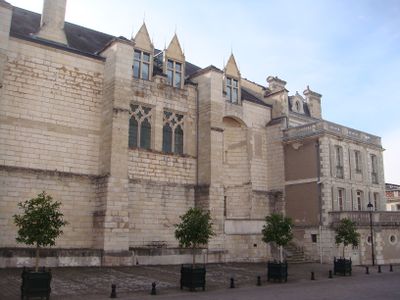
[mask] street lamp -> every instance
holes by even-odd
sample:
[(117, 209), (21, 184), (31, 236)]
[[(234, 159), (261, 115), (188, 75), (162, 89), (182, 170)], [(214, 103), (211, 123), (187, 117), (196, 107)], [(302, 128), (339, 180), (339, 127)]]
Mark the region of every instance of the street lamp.
[(373, 206), (371, 202), (369, 202), (367, 206), (368, 210), (369, 210), (370, 226), (371, 245), (371, 250), (372, 264), (374, 267), (375, 263), (374, 246), (373, 231), (372, 214), (373, 210)]

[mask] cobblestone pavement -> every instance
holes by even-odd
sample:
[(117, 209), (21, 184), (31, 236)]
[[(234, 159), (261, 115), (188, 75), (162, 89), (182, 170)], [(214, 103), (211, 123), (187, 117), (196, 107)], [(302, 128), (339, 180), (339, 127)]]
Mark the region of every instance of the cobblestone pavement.
[[(179, 290), (180, 265), (113, 267), (74, 267), (52, 268), (53, 275), (51, 299), (56, 300), (61, 299), (65, 300), (86, 299), (109, 299), (111, 291), (111, 284), (116, 284), (118, 298), (133, 299), (141, 299), (150, 293), (152, 282), (156, 282), (158, 294), (167, 295), (186, 293), (191, 294), (186, 291)], [(237, 288), (256, 286), (257, 276), (261, 276), (263, 286), (275, 284), (266, 282), (266, 263), (228, 263), (226, 264), (207, 264), (206, 289), (205, 293), (229, 288), (230, 278), (233, 277)], [(311, 281), (311, 271), (315, 274), (316, 282), (329, 281), (328, 274), (333, 265), (310, 263), (312, 264), (289, 264), (289, 276), (287, 284)], [(0, 300), (6, 300), (20, 299), (21, 269), (0, 269)], [(365, 276), (365, 269), (361, 267), (353, 267), (353, 277)], [(389, 266), (382, 266), (382, 273), (389, 273)], [(370, 268), (371, 274), (377, 273), (377, 268)], [(394, 266), (395, 273), (400, 271), (400, 266)]]

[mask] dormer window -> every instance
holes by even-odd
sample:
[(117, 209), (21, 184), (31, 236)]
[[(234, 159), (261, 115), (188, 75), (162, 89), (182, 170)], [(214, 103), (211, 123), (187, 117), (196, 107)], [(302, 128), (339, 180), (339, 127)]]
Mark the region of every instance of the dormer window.
[(227, 76), (226, 83), (226, 95), (229, 102), (236, 104), (238, 104), (238, 94), (239, 96), (238, 89), (238, 80), (228, 77)]
[(168, 84), (174, 87), (181, 88), (182, 78), (182, 63), (181, 63), (168, 59), (167, 62), (167, 80)]
[(150, 53), (145, 52), (140, 50), (135, 50), (134, 53), (134, 58), (133, 73), (133, 77), (142, 79), (149, 80), (150, 68)]

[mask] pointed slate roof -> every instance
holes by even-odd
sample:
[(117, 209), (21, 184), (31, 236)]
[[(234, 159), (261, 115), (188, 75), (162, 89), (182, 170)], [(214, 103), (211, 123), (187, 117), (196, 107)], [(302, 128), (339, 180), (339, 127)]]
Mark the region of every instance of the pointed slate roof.
[(135, 47), (151, 52), (154, 50), (154, 47), (151, 41), (147, 28), (145, 23), (143, 23), (141, 27), (137, 33), (134, 39), (135, 43)]
[(235, 59), (233, 54), (232, 52), (227, 63), (224, 70), (225, 72), (225, 74), (235, 77), (240, 77), (240, 72), (237, 66), (236, 60)]
[(167, 57), (172, 59), (184, 62), (185, 58), (177, 36), (176, 33), (175, 33), (167, 49), (165, 50), (166, 54)]

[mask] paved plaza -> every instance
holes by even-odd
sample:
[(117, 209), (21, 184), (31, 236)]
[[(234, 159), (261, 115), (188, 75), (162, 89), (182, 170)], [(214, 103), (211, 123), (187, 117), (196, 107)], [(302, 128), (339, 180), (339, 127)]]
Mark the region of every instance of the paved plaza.
[[(382, 266), (382, 273), (378, 273), (377, 268), (370, 267), (370, 275), (365, 274), (365, 267), (353, 267), (353, 273), (352, 277), (335, 276), (329, 280), (328, 275), (332, 265), (310, 264), (295, 264), (289, 265), (289, 276), (288, 283), (268, 283), (266, 279), (266, 268), (265, 263), (232, 263), (228, 264), (207, 264), (207, 282), (206, 291), (191, 292), (179, 289), (179, 274), (180, 266), (146, 266), (98, 268), (92, 267), (56, 268), (52, 269), (53, 275), (51, 300), (110, 299), (111, 284), (117, 284), (117, 299), (186, 299), (190, 298), (199, 299), (311, 299), (400, 299), (400, 291), (397, 286), (400, 281), (400, 266), (394, 266), (394, 272), (389, 272), (389, 266)], [(7, 300), (20, 299), (20, 279), (21, 269), (0, 269), (0, 300)], [(151, 282), (157, 282), (157, 296), (150, 296)], [(229, 289), (231, 276), (235, 281), (235, 289)], [(261, 276), (262, 286), (256, 286), (257, 276)], [(314, 272), (316, 281), (311, 280), (311, 272)]]

